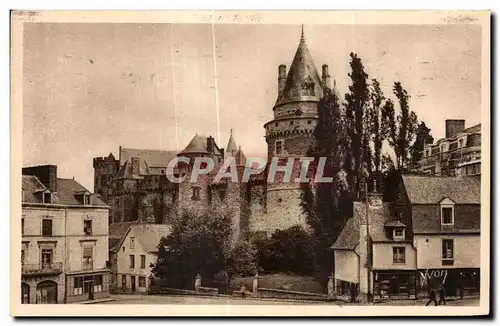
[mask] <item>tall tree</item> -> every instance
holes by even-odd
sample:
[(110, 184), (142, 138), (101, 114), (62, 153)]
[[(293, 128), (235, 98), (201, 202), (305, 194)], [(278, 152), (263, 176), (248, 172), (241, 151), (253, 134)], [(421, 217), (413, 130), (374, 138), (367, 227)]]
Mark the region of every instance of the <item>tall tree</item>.
[(369, 150), (368, 141), (365, 128), (366, 124), (365, 110), (369, 100), (368, 74), (364, 71), (364, 67), (361, 59), (355, 53), (350, 53), (350, 65), (351, 71), (348, 75), (352, 81), (349, 87), (349, 92), (345, 95), (346, 117), (346, 121), (349, 131), (350, 149), (349, 154), (352, 155), (352, 163), (347, 160), (345, 168), (350, 176), (348, 177), (351, 188), (357, 199), (360, 198), (362, 177), (361, 173), (363, 164), (366, 160), (368, 156), (365, 152)]
[(422, 152), (426, 144), (432, 144), (434, 141), (434, 139), (430, 133), (431, 129), (426, 126), (425, 122), (421, 121), (418, 125), (416, 132), (416, 137), (414, 142), (410, 150), (411, 159), (410, 161), (412, 165), (417, 164), (422, 157)]
[(410, 110), (409, 103), (409, 99), (410, 97), (407, 92), (402, 86), (400, 82), (394, 82), (393, 92), (399, 102), (400, 111), (396, 118), (393, 102), (389, 100), (385, 103), (382, 111), (383, 117), (383, 129), (386, 134), (389, 144), (394, 150), (396, 158), (396, 166), (397, 170), (402, 171), (406, 168), (410, 160), (410, 146), (415, 136), (417, 125), (417, 117), (414, 111)]
[(380, 85), (377, 79), (372, 79), (371, 89), (370, 94), (369, 127), (369, 131), (373, 145), (373, 164), (375, 172), (377, 179), (380, 172), (381, 172), (382, 145), (385, 137), (382, 131), (381, 121), (382, 117), (382, 107), (385, 97), (380, 87)]
[(302, 184), (302, 208), (306, 216), (308, 224), (313, 232), (315, 256), (315, 263), (320, 280), (326, 281), (332, 270), (332, 257), (330, 247), (340, 233), (346, 218), (342, 213), (340, 201), (342, 197), (342, 189), (339, 177), (342, 166), (343, 154), (342, 145), (345, 141), (345, 126), (341, 119), (339, 98), (337, 92), (326, 89), (325, 94), (318, 104), (318, 120), (315, 131), (316, 147), (311, 154), (315, 159), (312, 169), (312, 176), (316, 175), (318, 164), (320, 158), (326, 159), (325, 166), (322, 175), (333, 178), (333, 182)]

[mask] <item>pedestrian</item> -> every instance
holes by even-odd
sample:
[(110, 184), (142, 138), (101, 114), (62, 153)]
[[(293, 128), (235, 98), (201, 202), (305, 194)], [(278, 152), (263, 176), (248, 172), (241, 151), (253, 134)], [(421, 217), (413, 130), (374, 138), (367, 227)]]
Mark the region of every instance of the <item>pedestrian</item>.
[(246, 298), (246, 289), (245, 285), (242, 285), (241, 290), (240, 288), (242, 298)]
[(431, 302), (434, 302), (434, 305), (437, 306), (438, 304), (437, 299), (437, 295), (436, 290), (432, 287), (430, 287), (429, 290), (429, 300), (426, 304), (427, 307)]
[(442, 304), (446, 305), (446, 299), (445, 301), (446, 291), (443, 284), (441, 284), (438, 291), (439, 293), (439, 300), (438, 304), (444, 303)]

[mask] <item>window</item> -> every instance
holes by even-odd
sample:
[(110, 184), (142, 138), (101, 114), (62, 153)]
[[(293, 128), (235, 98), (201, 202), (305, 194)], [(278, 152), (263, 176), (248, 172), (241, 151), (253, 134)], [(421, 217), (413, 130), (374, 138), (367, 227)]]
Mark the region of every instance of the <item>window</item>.
[(315, 85), (311, 77), (307, 77), (303, 83), (302, 86), (303, 92), (304, 90), (304, 95), (309, 96), (315, 96), (315, 88), (314, 90)]
[(84, 220), (84, 234), (87, 235), (91, 235), (92, 233), (92, 220)]
[(93, 245), (89, 245), (87, 244), (83, 246), (83, 254), (82, 269), (86, 270), (89, 269), (93, 269)]
[(42, 236), (52, 236), (52, 219), (43, 219), (42, 222)]
[(451, 261), (451, 265), (453, 265), (453, 239), (443, 239), (442, 242), (442, 248), (443, 250), (442, 255), (443, 261), (443, 265), (447, 265), (448, 264), (444, 262), (447, 261)]
[(125, 252), (125, 246), (122, 247), (122, 252)]
[(42, 264), (42, 268), (50, 267), (50, 266), (52, 263), (53, 252), (52, 249), (42, 249), (41, 254)]
[(192, 187), (193, 194), (192, 195), (192, 200), (200, 200), (200, 187)]
[(310, 124), (313, 122), (310, 120), (308, 120), (307, 123)]
[(145, 269), (146, 261), (146, 256), (144, 255), (140, 255), (141, 263), (140, 262), (140, 267), (141, 269)]
[(282, 148), (283, 146), (282, 141), (276, 141), (275, 146), (275, 147), (276, 154), (282, 154), (283, 148)]
[(393, 238), (396, 240), (403, 240), (404, 238), (404, 228), (395, 228), (393, 231)]
[(220, 190), (219, 192), (219, 196), (221, 201), (225, 201), (224, 200), (226, 196), (226, 191), (224, 190)]
[(43, 194), (43, 203), (48, 204), (52, 203), (51, 202), (51, 193), (49, 192), (47, 192)]
[(129, 267), (131, 268), (135, 268), (135, 256), (133, 255), (129, 255), (130, 262)]
[(122, 275), (122, 289), (126, 289), (127, 288), (127, 284), (126, 275)]
[(23, 250), (21, 250), (21, 264), (24, 265), (25, 255), (25, 251)]
[(276, 127), (278, 127), (278, 123), (276, 121), (275, 126)]
[(84, 203), (84, 205), (90, 205), (90, 195), (83, 195)]
[(21, 234), (24, 235), (24, 218), (22, 218), (21, 221)]
[(135, 249), (135, 239), (136, 238), (132, 237), (130, 239), (130, 248), (131, 250)]
[(290, 121), (290, 125), (293, 125), (295, 123), (292, 121)]
[(103, 290), (103, 275), (94, 275), (94, 283), (93, 281), (94, 287), (94, 292), (102, 292)]
[(83, 294), (83, 277), (74, 277), (74, 285), (73, 294), (75, 295), (79, 295)]
[(393, 247), (393, 263), (402, 264), (400, 263), (405, 263), (405, 247)]
[(453, 207), (441, 207), (441, 223), (444, 225), (451, 225), (454, 223), (453, 212)]
[(145, 288), (146, 286), (146, 278), (144, 276), (140, 276), (139, 279), (139, 284), (138, 286), (142, 288)]

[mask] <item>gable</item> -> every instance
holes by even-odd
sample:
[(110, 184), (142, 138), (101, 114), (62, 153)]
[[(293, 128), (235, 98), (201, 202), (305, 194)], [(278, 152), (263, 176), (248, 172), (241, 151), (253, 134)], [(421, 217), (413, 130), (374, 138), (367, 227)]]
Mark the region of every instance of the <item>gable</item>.
[(440, 201), (441, 206), (442, 205), (455, 205), (455, 202), (449, 198), (448, 197), (446, 197), (444, 198)]

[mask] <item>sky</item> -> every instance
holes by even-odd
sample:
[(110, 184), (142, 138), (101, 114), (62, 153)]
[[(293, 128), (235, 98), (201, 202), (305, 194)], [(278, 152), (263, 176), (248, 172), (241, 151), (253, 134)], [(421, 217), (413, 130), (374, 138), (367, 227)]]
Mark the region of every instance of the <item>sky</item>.
[[(300, 40), (300, 25), (215, 24), (33, 23), (24, 25), (23, 82), (23, 166), (56, 164), (60, 177), (74, 178), (93, 191), (93, 158), (113, 154), (118, 158), (118, 147), (173, 150), (182, 150), (196, 134), (212, 135), (220, 147), (226, 147), (231, 127), (235, 139), (247, 156), (267, 157), (263, 125), (274, 117), (272, 109), (277, 97), (278, 65), (290, 65)], [(435, 140), (444, 137), (445, 119), (466, 119), (466, 128), (481, 122), (481, 26), (475, 25), (305, 25), (304, 30), (307, 45), (320, 73), (322, 64), (327, 64), (341, 94), (348, 90), (349, 52), (356, 52), (361, 59), (370, 78), (377, 78), (386, 97), (395, 100), (392, 90), (393, 82), (400, 81), (411, 97), (409, 106), (430, 128)]]

